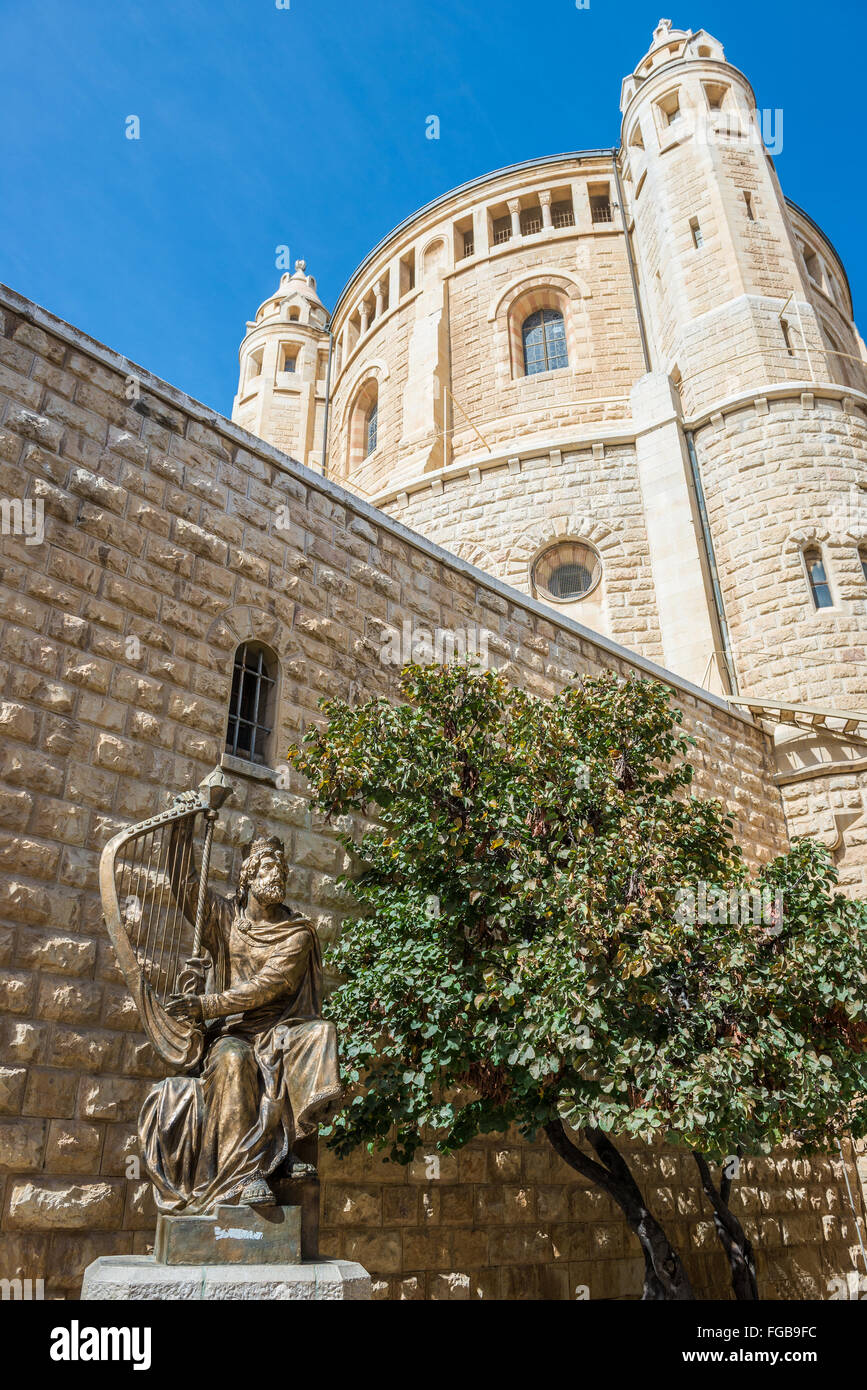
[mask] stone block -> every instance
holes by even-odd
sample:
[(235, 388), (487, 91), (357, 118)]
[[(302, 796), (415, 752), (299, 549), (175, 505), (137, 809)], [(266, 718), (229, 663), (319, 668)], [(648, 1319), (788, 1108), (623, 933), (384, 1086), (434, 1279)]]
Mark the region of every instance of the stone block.
[(126, 1302), (148, 1300), (209, 1301), (321, 1301), (369, 1300), (371, 1296), (371, 1278), (361, 1265), (348, 1260), (324, 1259), (289, 1265), (240, 1265), (172, 1266), (157, 1263), (153, 1257), (120, 1255), (99, 1258), (85, 1270), (81, 1296), (83, 1301), (101, 1300)]
[(235, 1265), (285, 1265), (301, 1263), (301, 1206), (218, 1206), (215, 1215), (189, 1216), (157, 1216), (154, 1257), (158, 1263), (173, 1266), (230, 1264)]
[(11, 1183), (7, 1226), (13, 1230), (53, 1230), (84, 1229), (115, 1230), (119, 1227), (123, 1211), (123, 1183), (118, 1181), (71, 1182), (63, 1178), (47, 1179), (20, 1179)]

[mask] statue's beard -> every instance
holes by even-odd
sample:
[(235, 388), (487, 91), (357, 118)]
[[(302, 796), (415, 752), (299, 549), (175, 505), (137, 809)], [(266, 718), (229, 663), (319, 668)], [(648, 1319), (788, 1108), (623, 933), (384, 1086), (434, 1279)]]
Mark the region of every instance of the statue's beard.
[(285, 892), (285, 881), (281, 875), (275, 873), (256, 878), (251, 885), (251, 890), (256, 899), (265, 906), (273, 906), (282, 902)]

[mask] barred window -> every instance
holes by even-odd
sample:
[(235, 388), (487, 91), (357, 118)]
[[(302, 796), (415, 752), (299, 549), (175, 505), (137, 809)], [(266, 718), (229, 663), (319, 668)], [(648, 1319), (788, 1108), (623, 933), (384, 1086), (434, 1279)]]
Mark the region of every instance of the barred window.
[(571, 227), (574, 226), (574, 213), (573, 206), (571, 201), (561, 201), (552, 203), (551, 211), (552, 217), (552, 223), (555, 228)]
[(378, 402), (375, 400), (367, 414), (365, 422), (365, 457), (371, 454), (376, 450), (377, 442)]
[(226, 753), (264, 765), (266, 759), (268, 740), (273, 728), (273, 713), (277, 674), (277, 655), (262, 643), (248, 642), (238, 647), (235, 656), (226, 741)]
[(828, 608), (833, 606), (833, 601), (822, 554), (817, 547), (804, 552), (804, 561), (813, 602), (816, 609)]
[(494, 220), (493, 225), (493, 244), (498, 245), (507, 243), (511, 238), (511, 217), (502, 217)]
[(520, 217), (520, 223), (522, 235), (532, 235), (541, 232), (543, 225), (542, 211), (540, 205), (522, 210)]
[(542, 309), (532, 314), (523, 322), (522, 333), (525, 375), (530, 375), (567, 367), (568, 358), (563, 315), (558, 310)]
[(533, 565), (532, 578), (533, 588), (548, 598), (561, 602), (573, 601), (582, 598), (594, 588), (601, 577), (602, 569), (600, 557), (590, 545), (576, 541), (561, 541), (550, 547), (539, 556)]

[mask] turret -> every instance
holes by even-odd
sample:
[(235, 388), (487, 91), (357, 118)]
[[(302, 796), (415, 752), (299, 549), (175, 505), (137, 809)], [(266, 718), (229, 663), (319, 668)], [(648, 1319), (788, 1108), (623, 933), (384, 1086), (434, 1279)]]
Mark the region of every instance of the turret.
[[(671, 375), (682, 396), (686, 413), (765, 383), (801, 379), (808, 367), (823, 380), (846, 380), (843, 356), (829, 357), (829, 350), (846, 336), (853, 354), (860, 352), (851, 330), (851, 307), (844, 272), (828, 244), (815, 264), (782, 193), (770, 153), (783, 144), (782, 110), (759, 111), (748, 79), (726, 59), (722, 45), (707, 32), (673, 29), (669, 20), (660, 20), (649, 51), (623, 83), (621, 96), (624, 191), (631, 220), (641, 294), (656, 367)], [(824, 279), (830, 304), (826, 305), (814, 293)]]
[(240, 365), (239, 385), (232, 412), (232, 420), (310, 467), (320, 470), (322, 449), (329, 340), (327, 312), (318, 295), (314, 277), (307, 274), (305, 260), (297, 260), (293, 274), (283, 273), (277, 290), (261, 304), (253, 321), (249, 322), (239, 351)]

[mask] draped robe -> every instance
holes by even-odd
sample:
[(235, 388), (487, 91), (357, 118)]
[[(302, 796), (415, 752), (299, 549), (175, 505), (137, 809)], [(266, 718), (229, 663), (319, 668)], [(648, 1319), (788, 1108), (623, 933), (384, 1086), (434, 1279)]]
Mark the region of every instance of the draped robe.
[[(203, 942), (213, 960), (202, 999), (209, 1040), (200, 1076), (168, 1077), (150, 1090), (139, 1117), (139, 1134), (146, 1170), (153, 1184), (158, 1209), (164, 1213), (212, 1213), (218, 1204), (235, 1201), (247, 1181), (274, 1173), (298, 1141), (310, 1135), (337, 1110), (342, 1095), (334, 1024), (321, 1020), (322, 965), (318, 938), (310, 920), (284, 907), (279, 921), (251, 922), (241, 910), (237, 901), (208, 891)], [(195, 905), (196, 882), (192, 875), (183, 887), (185, 909)]]

